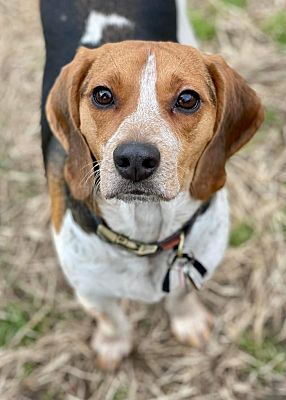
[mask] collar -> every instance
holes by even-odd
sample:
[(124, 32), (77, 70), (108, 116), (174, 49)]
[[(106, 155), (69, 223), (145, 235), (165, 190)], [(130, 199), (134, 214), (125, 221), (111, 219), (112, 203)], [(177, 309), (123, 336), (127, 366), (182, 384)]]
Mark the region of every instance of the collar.
[(103, 240), (111, 244), (116, 245), (140, 257), (154, 255), (165, 250), (177, 249), (179, 250), (183, 248), (185, 238), (192, 228), (199, 216), (203, 215), (208, 210), (213, 200), (214, 196), (200, 205), (194, 213), (182, 226), (182, 227), (163, 240), (156, 242), (147, 243), (133, 240), (130, 238), (111, 229), (102, 218), (92, 211), (90, 209), (86, 204), (73, 198), (72, 197), (66, 184), (67, 206), (71, 209), (74, 220), (87, 232), (96, 234)]
[(145, 243), (133, 240), (126, 236), (113, 231), (103, 220), (94, 214), (91, 215), (93, 219), (96, 230), (96, 234), (104, 240), (112, 244), (117, 245), (134, 254), (140, 257), (154, 255), (164, 250), (177, 249), (183, 248), (185, 238), (189, 232), (190, 232), (198, 217), (205, 213), (208, 209), (212, 201), (212, 198), (201, 204), (195, 212), (183, 226), (171, 235), (161, 241), (149, 243)]

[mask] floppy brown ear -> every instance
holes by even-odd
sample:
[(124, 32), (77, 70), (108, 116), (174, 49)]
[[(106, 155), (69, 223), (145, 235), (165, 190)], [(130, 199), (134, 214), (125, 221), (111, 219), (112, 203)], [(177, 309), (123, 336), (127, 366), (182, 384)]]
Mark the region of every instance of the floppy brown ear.
[(205, 149), (197, 164), (194, 176), (191, 185), (191, 194), (196, 198), (204, 200), (208, 198), (225, 184), (226, 179), (225, 164), (228, 158), (241, 148), (244, 144), (248, 142), (258, 129), (263, 121), (264, 113), (260, 100), (253, 89), (251, 89), (240, 75), (230, 68), (220, 56), (212, 55), (213, 56), (206, 55), (204, 58), (208, 72), (210, 76), (214, 86), (216, 94), (216, 121), (214, 129), (214, 136)]
[(73, 61), (64, 67), (55, 82), (49, 94), (46, 105), (46, 113), (48, 122), (53, 133), (62, 145), (67, 154), (67, 160), (65, 166), (65, 178), (73, 196), (77, 199), (83, 200), (89, 195), (92, 189), (93, 183), (91, 179), (86, 179), (88, 171), (91, 169), (92, 161), (90, 151), (80, 131), (80, 122), (79, 111), (80, 91), (81, 85), (92, 63), (91, 50), (80, 48)]

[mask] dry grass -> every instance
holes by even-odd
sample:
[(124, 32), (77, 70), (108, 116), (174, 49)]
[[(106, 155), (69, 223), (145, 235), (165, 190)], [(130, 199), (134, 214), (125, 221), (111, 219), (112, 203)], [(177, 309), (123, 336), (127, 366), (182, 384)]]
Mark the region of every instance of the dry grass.
[[(229, 7), (226, 0), (208, 2), (214, 15), (216, 38), (204, 45), (205, 49), (222, 53), (249, 81), (261, 96), (268, 110), (266, 124), (253, 142), (229, 164), (229, 185), (234, 227), (231, 242), (237, 246), (228, 249), (224, 263), (202, 293), (203, 299), (218, 317), (212, 339), (208, 347), (201, 351), (179, 346), (170, 334), (165, 313), (160, 305), (152, 306), (125, 304), (137, 329), (136, 350), (123, 364), (118, 372), (106, 375), (96, 369), (93, 356), (88, 344), (94, 324), (79, 308), (63, 279), (52, 246), (49, 231), (49, 210), (40, 152), (39, 129), (39, 100), (44, 54), (36, 0), (0, 1), (0, 74), (1, 78), (0, 98), (1, 144), (0, 150), (1, 206), (0, 258), (1, 264), (0, 290), (1, 294), (0, 329), (0, 398), (4, 400), (40, 399), (140, 400), (225, 399), (286, 399), (286, 257), (285, 252), (286, 230), (286, 113), (285, 106), (286, 84), (286, 52), (259, 28), (269, 16), (286, 8), (285, 0), (249, 0), (246, 8)], [(204, 8), (206, 3), (201, 1), (197, 4)]]

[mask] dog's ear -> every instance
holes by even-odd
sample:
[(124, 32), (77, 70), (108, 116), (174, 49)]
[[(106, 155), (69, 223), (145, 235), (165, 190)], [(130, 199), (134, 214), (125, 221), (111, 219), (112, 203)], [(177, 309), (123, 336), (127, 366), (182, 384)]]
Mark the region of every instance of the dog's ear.
[(228, 158), (241, 148), (244, 144), (248, 142), (258, 129), (263, 121), (264, 115), (263, 108), (259, 99), (254, 90), (249, 87), (242, 77), (229, 67), (221, 57), (216, 55), (205, 55), (204, 60), (210, 77), (213, 83), (216, 95), (216, 119), (213, 138), (208, 144), (205, 149), (197, 164), (191, 186), (191, 193), (193, 197), (204, 200), (208, 198), (225, 184), (226, 177), (225, 164)]
[(65, 177), (72, 194), (74, 198), (81, 200), (85, 199), (90, 193), (92, 189), (93, 183), (91, 179), (85, 179), (92, 166), (92, 160), (89, 148), (85, 140), (80, 131), (80, 119), (79, 112), (80, 92), (81, 86), (93, 61), (92, 50), (84, 48), (80, 48), (72, 62), (63, 67), (49, 94), (46, 105), (46, 113), (49, 124), (53, 133), (59, 141), (67, 153), (67, 160), (65, 166)]

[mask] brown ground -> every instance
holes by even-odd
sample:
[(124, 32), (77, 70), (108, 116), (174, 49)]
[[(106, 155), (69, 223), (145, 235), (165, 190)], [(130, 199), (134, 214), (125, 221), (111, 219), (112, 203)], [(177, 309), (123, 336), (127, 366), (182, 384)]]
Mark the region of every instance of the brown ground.
[[(247, 8), (234, 8), (218, 0), (208, 2), (215, 10), (216, 38), (202, 46), (208, 50), (222, 53), (228, 60), (257, 90), (268, 110), (266, 124), (251, 144), (230, 162), (228, 184), (231, 196), (233, 224), (232, 245), (227, 252), (224, 263), (202, 293), (202, 297), (217, 317), (212, 339), (207, 348), (200, 351), (178, 345), (170, 334), (167, 319), (161, 305), (152, 306), (125, 304), (137, 326), (136, 350), (115, 374), (104, 374), (96, 369), (93, 355), (88, 344), (94, 323), (79, 308), (63, 279), (52, 246), (49, 229), (49, 209), (40, 151), (39, 126), (39, 103), (44, 54), (36, 0), (0, 0), (0, 121), (1, 125), (0, 172), (1, 185), (0, 278), (1, 307), (0, 316), (0, 399), (40, 399), (140, 400), (223, 399), (286, 399), (286, 257), (285, 252), (286, 230), (286, 115), (285, 111), (286, 81), (286, 51), (262, 31), (263, 22), (272, 14), (286, 7), (285, 0), (249, 0)], [(206, 2), (196, 2), (205, 6)]]

